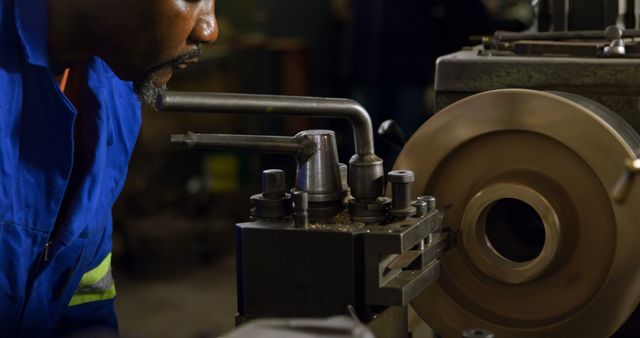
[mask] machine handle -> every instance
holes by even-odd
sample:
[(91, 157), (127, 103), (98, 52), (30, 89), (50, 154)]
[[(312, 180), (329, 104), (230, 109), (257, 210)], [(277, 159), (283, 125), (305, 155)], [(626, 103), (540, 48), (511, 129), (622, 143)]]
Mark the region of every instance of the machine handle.
[(185, 145), (192, 147), (199, 147), (253, 151), (271, 153), (288, 154), (294, 156), (299, 163), (303, 163), (316, 153), (317, 147), (315, 142), (305, 135), (297, 135), (293, 137), (277, 136), (247, 135), (213, 134), (198, 134), (189, 132), (188, 134), (171, 135), (171, 144)]
[(613, 188), (611, 193), (611, 197), (615, 203), (621, 204), (625, 202), (631, 189), (634, 180), (637, 173), (640, 173), (640, 158), (630, 158), (624, 161), (624, 166), (625, 170), (623, 174), (619, 177)]

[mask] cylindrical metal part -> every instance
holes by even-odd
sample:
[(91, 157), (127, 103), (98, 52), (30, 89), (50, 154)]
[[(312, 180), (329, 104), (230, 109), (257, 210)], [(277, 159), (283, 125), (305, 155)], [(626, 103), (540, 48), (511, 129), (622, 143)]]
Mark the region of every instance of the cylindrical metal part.
[(416, 208), (416, 217), (422, 217), (426, 215), (429, 211), (428, 206), (428, 202), (423, 200), (415, 200), (411, 205)]
[(412, 206), (411, 193), (411, 186), (415, 179), (415, 176), (413, 172), (408, 170), (397, 170), (388, 173), (388, 180), (392, 186), (392, 203), (390, 211), (390, 215), (396, 218), (402, 219), (416, 214), (416, 208)]
[(382, 224), (387, 220), (391, 203), (391, 199), (386, 197), (382, 197), (368, 203), (361, 203), (351, 199), (348, 204), (350, 218), (355, 222), (360, 222), (370, 224)]
[(300, 163), (297, 170), (296, 183), (296, 190), (308, 192), (310, 202), (320, 202), (339, 201), (344, 198), (344, 191), (340, 172), (335, 133), (329, 130), (308, 130), (300, 133), (296, 136), (310, 138), (317, 146), (317, 150), (314, 155), (304, 162)]
[(463, 333), (462, 338), (495, 338), (495, 336), (492, 332), (482, 329), (471, 329), (469, 330), (465, 330)]
[(436, 210), (437, 205), (437, 201), (435, 197), (433, 196), (426, 195), (424, 196), (419, 196), (417, 199), (420, 201), (424, 201), (428, 203), (427, 212), (428, 213), (433, 211)]
[(413, 183), (415, 179), (414, 173), (411, 171), (399, 170), (395, 171), (389, 172), (388, 177), (389, 182), (391, 182), (392, 186), (392, 210), (400, 210), (409, 208), (411, 205), (411, 183)]
[(351, 190), (351, 194), (358, 200), (362, 202), (368, 202), (373, 201), (384, 194), (384, 173), (383, 160), (373, 154), (362, 156), (356, 154), (350, 159), (349, 174), (349, 178)]
[(264, 198), (271, 199), (279, 199), (285, 196), (286, 192), (285, 179), (285, 173), (283, 170), (275, 169), (269, 169), (262, 172), (262, 191)]
[(203, 134), (189, 133), (185, 135), (171, 135), (171, 143), (176, 144), (184, 144), (191, 147), (204, 147), (222, 149), (227, 149), (262, 152), (269, 153), (280, 153), (295, 156), (298, 161), (304, 161), (314, 154), (316, 150), (316, 145), (308, 138), (301, 136), (292, 137), (278, 136), (248, 135), (212, 134)]
[(293, 215), (294, 223), (296, 228), (305, 228), (309, 225), (308, 204), (308, 196), (307, 192), (303, 191), (295, 191), (292, 196), (293, 204)]
[(349, 186), (348, 185), (348, 167), (347, 165), (343, 163), (339, 163), (339, 168), (340, 172), (341, 182), (343, 190), (347, 190)]
[[(543, 32), (526, 32), (522, 33), (516, 32), (512, 32), (498, 31), (494, 33), (494, 38), (500, 42), (511, 42), (521, 40), (560, 40), (583, 39), (606, 39), (605, 30), (583, 31), (565, 31)], [(640, 30), (632, 29), (625, 29), (622, 34), (626, 38), (635, 38), (640, 37)]]
[(252, 216), (263, 219), (269, 219), (282, 218), (291, 215), (291, 198), (290, 194), (286, 194), (281, 198), (266, 198), (262, 193), (251, 196), (252, 211), (251, 209)]

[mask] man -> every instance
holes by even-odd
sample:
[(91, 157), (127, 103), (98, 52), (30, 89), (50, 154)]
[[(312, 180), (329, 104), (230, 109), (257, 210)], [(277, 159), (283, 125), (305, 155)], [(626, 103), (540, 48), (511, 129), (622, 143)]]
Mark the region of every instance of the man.
[(200, 45), (215, 41), (218, 33), (214, 13), (214, 0), (0, 0), (0, 337), (36, 337), (65, 336), (92, 327), (117, 327), (112, 303), (115, 293), (110, 271), (111, 229), (111, 208), (124, 183), (127, 164), (140, 128), (140, 104), (134, 90), (143, 101), (151, 102), (165, 86), (173, 72), (198, 59)]

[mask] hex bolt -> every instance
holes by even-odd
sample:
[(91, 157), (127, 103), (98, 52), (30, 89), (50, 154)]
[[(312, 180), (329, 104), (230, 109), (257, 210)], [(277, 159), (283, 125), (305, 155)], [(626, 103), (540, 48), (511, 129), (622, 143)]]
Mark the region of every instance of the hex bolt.
[(437, 205), (436, 202), (437, 202), (435, 197), (434, 196), (424, 195), (425, 196), (420, 196), (416, 199), (419, 201), (426, 201), (428, 205), (427, 208), (427, 213), (429, 213), (435, 210)]
[(292, 196), (293, 204), (293, 217), (296, 228), (305, 228), (309, 225), (308, 202), (308, 193), (304, 191), (295, 191)]
[(465, 330), (463, 333), (462, 338), (495, 338), (495, 335), (491, 332), (487, 330), (481, 329), (471, 329), (469, 330)]
[(415, 200), (411, 205), (416, 208), (416, 213), (415, 217), (419, 218), (425, 216), (428, 212), (428, 202), (423, 200)]
[(415, 182), (415, 177), (413, 171), (403, 170), (396, 170), (388, 173), (388, 180), (392, 185), (392, 204), (391, 211), (397, 211), (406, 210), (411, 208), (411, 183)]
[(270, 169), (262, 171), (262, 193), (264, 198), (269, 199), (279, 199), (285, 197), (286, 192), (285, 183), (285, 171), (278, 169)]

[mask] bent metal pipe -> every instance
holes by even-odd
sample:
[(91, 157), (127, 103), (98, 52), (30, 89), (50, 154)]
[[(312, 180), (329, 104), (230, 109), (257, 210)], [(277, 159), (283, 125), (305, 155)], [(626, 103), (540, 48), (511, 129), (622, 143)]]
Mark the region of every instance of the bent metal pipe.
[(347, 99), (283, 96), (214, 93), (174, 92), (169, 91), (158, 96), (155, 108), (161, 111), (202, 112), (211, 113), (238, 113), (264, 115), (299, 116), (346, 119), (353, 125), (356, 153), (351, 160), (352, 195), (361, 201), (371, 201), (384, 194), (384, 173), (381, 159), (375, 155), (374, 150), (372, 122), (366, 110), (357, 102)]

